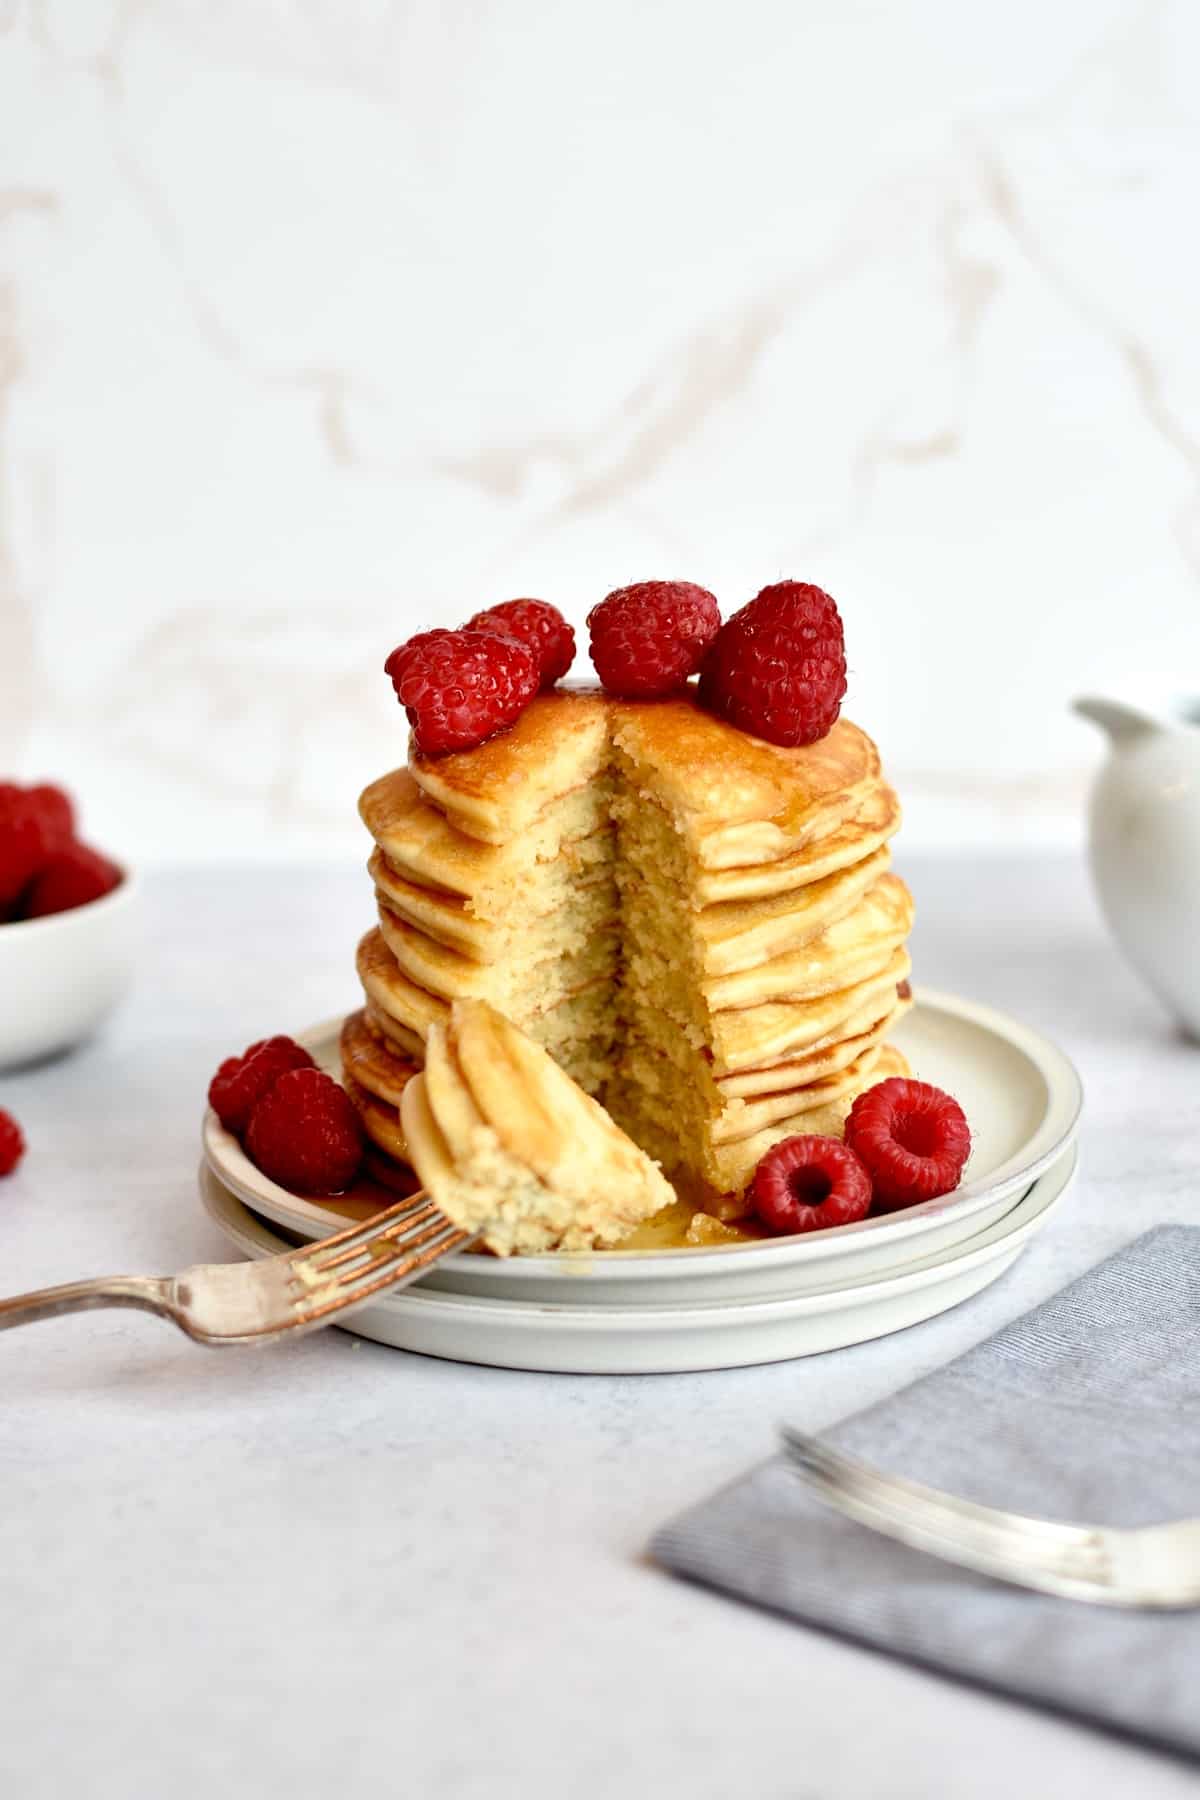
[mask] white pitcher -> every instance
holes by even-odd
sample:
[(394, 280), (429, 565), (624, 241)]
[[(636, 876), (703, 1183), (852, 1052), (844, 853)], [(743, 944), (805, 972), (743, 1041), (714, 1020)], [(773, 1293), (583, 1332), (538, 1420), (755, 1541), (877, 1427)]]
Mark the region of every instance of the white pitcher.
[(1111, 753), (1094, 782), (1089, 813), (1089, 855), (1100, 903), (1111, 929), (1132, 964), (1192, 1037), (1200, 1039), (1200, 732), (1194, 719), (1163, 720), (1123, 703), (1088, 696), (1074, 701), (1074, 709), (1107, 733)]

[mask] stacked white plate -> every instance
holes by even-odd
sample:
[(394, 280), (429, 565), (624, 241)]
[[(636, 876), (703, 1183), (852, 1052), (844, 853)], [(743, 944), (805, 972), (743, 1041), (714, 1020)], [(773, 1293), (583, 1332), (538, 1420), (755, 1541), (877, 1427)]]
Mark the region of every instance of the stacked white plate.
[[(917, 1075), (956, 1095), (970, 1120), (974, 1145), (963, 1183), (953, 1194), (898, 1213), (815, 1234), (714, 1248), (497, 1259), (463, 1253), (446, 1259), (413, 1287), (389, 1294), (353, 1316), (344, 1328), (385, 1344), (451, 1359), (523, 1369), (585, 1373), (666, 1372), (731, 1367), (790, 1358), (861, 1342), (924, 1321), (972, 1296), (1004, 1273), (1062, 1202), (1075, 1172), (1082, 1089), (1072, 1063), (1045, 1038), (994, 1010), (925, 990), (895, 1035)], [(259, 1172), (210, 1112), (205, 1119), (201, 1193), (205, 1206), (225, 1235), (251, 1256), (262, 1257), (345, 1228), (346, 1217), (288, 1193)], [(337, 1074), (338, 1020), (302, 1035), (317, 1061)]]

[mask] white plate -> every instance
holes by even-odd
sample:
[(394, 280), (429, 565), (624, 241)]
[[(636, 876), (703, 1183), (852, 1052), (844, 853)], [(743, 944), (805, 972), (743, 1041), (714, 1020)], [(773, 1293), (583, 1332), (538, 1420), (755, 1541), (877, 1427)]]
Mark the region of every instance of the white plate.
[[(1076, 1134), (1082, 1101), (1082, 1088), (1072, 1063), (1049, 1040), (996, 1010), (923, 989), (895, 1035), (918, 1076), (952, 1092), (964, 1107), (973, 1132), (973, 1151), (964, 1182), (954, 1193), (898, 1213), (811, 1235), (717, 1248), (543, 1256), (503, 1260), (466, 1254), (447, 1259), (424, 1283), (447, 1293), (550, 1303), (586, 1292), (589, 1304), (705, 1302), (711, 1299), (756, 1299), (824, 1292), (903, 1266), (963, 1242), (993, 1225), (1025, 1196), (1035, 1178), (1061, 1156)], [(310, 1239), (330, 1234), (347, 1221), (321, 1204), (298, 1198), (263, 1176), (209, 1110), (202, 1130), (205, 1158), (220, 1180), (254, 1211)], [(301, 1039), (323, 1066), (338, 1074), (338, 1020), (303, 1033)]]
[[(1076, 1171), (1078, 1150), (1071, 1148), (1034, 1183), (1022, 1201), (968, 1247), (926, 1258), (904, 1270), (858, 1287), (775, 1300), (701, 1305), (538, 1305), (430, 1291), (427, 1280), (381, 1299), (347, 1320), (345, 1329), (384, 1344), (446, 1359), (534, 1371), (595, 1374), (680, 1372), (733, 1367), (792, 1359), (866, 1341), (932, 1318), (972, 1296), (1003, 1274), (1058, 1207)], [(239, 1201), (208, 1169), (201, 1169), (201, 1193), (207, 1210), (223, 1233), (253, 1258), (268, 1256), (288, 1247), (287, 1242)]]

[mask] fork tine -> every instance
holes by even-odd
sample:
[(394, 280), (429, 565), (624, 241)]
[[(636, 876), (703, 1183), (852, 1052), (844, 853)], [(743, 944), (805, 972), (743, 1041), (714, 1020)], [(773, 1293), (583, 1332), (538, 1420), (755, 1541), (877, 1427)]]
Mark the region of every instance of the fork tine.
[(339, 1287), (350, 1287), (364, 1275), (373, 1274), (383, 1275), (435, 1239), (440, 1242), (449, 1235), (461, 1230), (439, 1212), (404, 1235), (375, 1241), (363, 1247), (361, 1254), (364, 1259), (353, 1266), (330, 1270), (322, 1267), (317, 1272), (323, 1280), (334, 1280)]
[(320, 1246), (310, 1260), (324, 1274), (364, 1254), (371, 1256), (373, 1245), (395, 1242), (399, 1237), (424, 1224), (445, 1217), (438, 1208), (422, 1196), (423, 1203), (420, 1207), (411, 1209), (381, 1228), (373, 1229), (364, 1228), (330, 1255), (331, 1241)]
[(472, 1235), (447, 1222), (444, 1228), (414, 1253), (403, 1258), (399, 1264), (392, 1262), (385, 1270), (373, 1272), (371, 1278), (352, 1286), (350, 1279), (343, 1276), (332, 1288), (326, 1287), (322, 1298), (307, 1309), (300, 1303), (306, 1322), (318, 1321), (327, 1314), (342, 1312), (352, 1301), (356, 1305), (377, 1291), (397, 1286), (399, 1270), (415, 1274), (436, 1261), (450, 1249), (473, 1240)]
[(344, 1278), (339, 1284), (339, 1293), (346, 1295), (363, 1295), (394, 1284), (398, 1270), (421, 1269), (438, 1260), (448, 1249), (470, 1240), (469, 1235), (447, 1221), (439, 1230), (432, 1234), (425, 1234), (422, 1240), (403, 1256), (381, 1266), (362, 1271), (357, 1279)]
[(394, 1205), (364, 1221), (355, 1222), (333, 1236), (323, 1239), (318, 1244), (296, 1251), (298, 1256), (309, 1256), (311, 1252), (315, 1261), (356, 1242), (372, 1239), (395, 1223), (403, 1224), (407, 1217), (415, 1211), (427, 1209), (433, 1204), (426, 1193), (422, 1190), (399, 1201)]

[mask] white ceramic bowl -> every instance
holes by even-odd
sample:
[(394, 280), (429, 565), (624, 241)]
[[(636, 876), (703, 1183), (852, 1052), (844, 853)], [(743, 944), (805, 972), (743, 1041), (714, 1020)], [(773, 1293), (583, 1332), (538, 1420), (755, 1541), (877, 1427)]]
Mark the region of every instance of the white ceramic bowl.
[(128, 870), (117, 888), (99, 899), (68, 911), (30, 920), (0, 924), (0, 1068), (10, 1068), (66, 1050), (87, 1038), (111, 1011), (128, 987), (133, 969), (140, 883)]

